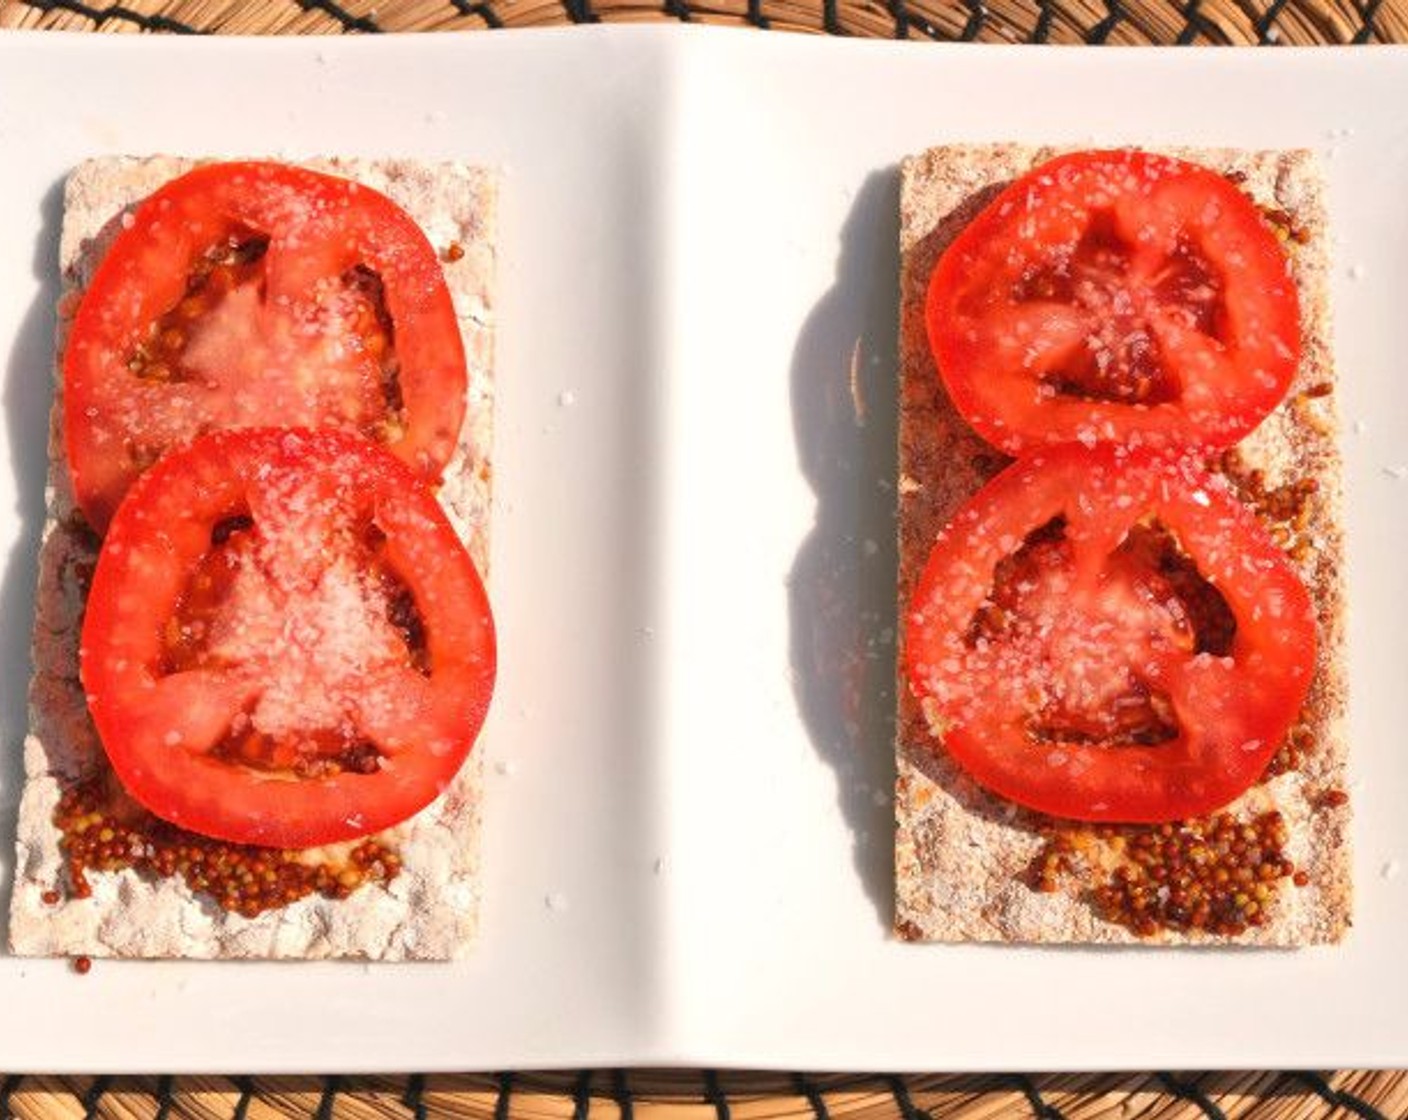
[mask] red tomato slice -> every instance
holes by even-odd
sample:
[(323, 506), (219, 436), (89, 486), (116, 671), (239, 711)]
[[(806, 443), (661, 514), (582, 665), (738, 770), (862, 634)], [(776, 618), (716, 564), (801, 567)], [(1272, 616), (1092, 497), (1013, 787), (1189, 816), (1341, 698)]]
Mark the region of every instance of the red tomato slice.
[(1301, 709), (1315, 668), (1316, 624), (1312, 601), (1295, 572), (1249, 511), (1193, 463), (1102, 444), (1091, 450), (1069, 445), (1034, 452), (1005, 470), (969, 502), (939, 536), (911, 599), (905, 654), (909, 682), (948, 753), (982, 785), (1012, 801), (1054, 816), (1093, 821), (1144, 823), (1186, 819), (1226, 805), (1259, 777)]
[(1213, 448), (1228, 446), (1255, 427), (1284, 395), (1297, 367), (1300, 349), (1299, 297), (1281, 246), (1253, 203), (1223, 176), (1184, 161), (1132, 151), (1074, 153), (1045, 163), (1004, 190), (957, 236), (932, 273), (926, 304), (927, 332), (938, 370), (958, 410), (986, 439), (1010, 454), (1045, 443), (1105, 440)]
[(374, 832), (408, 818), (441, 793), (467, 756), (485, 717), (495, 677), (496, 647), (489, 604), (477, 572), (433, 496), (400, 460), (360, 437), (326, 430), (259, 429), (212, 434), (161, 460), (133, 485), (104, 541), (88, 601), (80, 652), (81, 674), (95, 725), (119, 780), (136, 799), (166, 821), (226, 841), (305, 848)]
[(434, 250), (411, 218), (387, 197), (354, 182), (270, 162), (205, 165), (169, 183), (143, 202), (108, 250), (78, 308), (64, 356), (67, 456), (79, 505), (95, 528), (103, 532), (131, 482), (161, 455), (211, 430), (271, 425), (345, 428), (387, 445), (425, 480), (436, 483), (456, 444), (465, 406), (466, 366), (454, 309)]

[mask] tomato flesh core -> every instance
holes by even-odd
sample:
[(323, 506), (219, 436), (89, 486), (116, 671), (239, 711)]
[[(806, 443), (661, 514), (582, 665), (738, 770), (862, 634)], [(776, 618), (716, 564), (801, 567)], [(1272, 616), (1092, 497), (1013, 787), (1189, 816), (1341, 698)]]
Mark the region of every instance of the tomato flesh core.
[(375, 526), (323, 526), (322, 571), (310, 590), (283, 586), (277, 557), (282, 525), (256, 526), (248, 516), (221, 521), (212, 534), (212, 550), (200, 561), (165, 628), (164, 672), (216, 669), (247, 678), (261, 690), (248, 709), (235, 715), (223, 740), (210, 747), (214, 753), (246, 765), (308, 777), (346, 770), (366, 774), (378, 770), (382, 752), (357, 729), (355, 698), (363, 677), (412, 668), (428, 676), (422, 625), (412, 597), (375, 551)]
[(976, 496), (940, 535), (913, 595), (906, 637), (906, 661), (912, 687), (948, 753), (979, 782), (1012, 801), (1063, 818), (1137, 823), (1182, 819), (1219, 808), (1258, 778), (1300, 710), (1313, 673), (1316, 623), (1309, 597), (1295, 573), (1249, 512), (1196, 466), (1119, 448), (1066, 446), (1039, 452), (1013, 465)]
[(1224, 288), (1217, 270), (1186, 240), (1170, 253), (1129, 244), (1111, 211), (1093, 213), (1090, 224), (1070, 254), (1023, 275), (1011, 294), (1017, 306), (1055, 301), (1077, 308), (1086, 342), (1040, 373), (1040, 382), (1055, 394), (1087, 400), (1151, 405), (1176, 401), (1182, 396), (1180, 378), (1161, 347), (1159, 320), (1166, 315), (1222, 344), (1220, 325), (1225, 318)]
[(1050, 160), (1004, 190), (955, 238), (932, 272), (926, 300), (926, 329), (939, 374), (960, 413), (984, 437), (1011, 455), (1045, 443), (1143, 440), (1168, 446), (1215, 448), (1228, 446), (1252, 429), (1281, 400), (1298, 365), (1300, 342), (1298, 293), (1281, 246), (1253, 203), (1226, 179), (1202, 167), (1139, 152), (1086, 152)]
[(104, 541), (90, 591), (80, 650), (81, 673), (95, 725), (117, 777), (132, 796), (164, 820), (217, 839), (282, 847), (307, 847), (375, 832), (415, 814), (444, 790), (471, 748), (485, 716), (496, 665), (492, 619), (479, 575), (432, 495), (400, 461), (367, 440), (330, 430), (257, 429), (213, 434), (163, 458), (136, 482)]
[[(394, 442), (404, 427), (391, 322), (379, 275), (362, 265), (319, 285), (310, 306), (289, 312), (266, 303), (265, 261), (270, 236), (242, 229), (206, 252), (189, 275), (184, 296), (151, 325), (147, 337), (128, 355), (127, 368), (141, 381), (169, 386), (186, 382), (199, 391), (203, 410), (230, 426), (252, 426), (265, 416), (285, 416), (291, 425), (319, 423), (329, 418), (380, 442)], [(129, 440), (129, 456), (145, 467), (156, 455), (136, 431)]]

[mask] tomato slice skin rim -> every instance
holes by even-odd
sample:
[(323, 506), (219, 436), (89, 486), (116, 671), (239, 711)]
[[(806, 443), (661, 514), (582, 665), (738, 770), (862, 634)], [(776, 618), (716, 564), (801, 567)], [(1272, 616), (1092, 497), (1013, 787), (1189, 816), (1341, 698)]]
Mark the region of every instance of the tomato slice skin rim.
[[(114, 772), (127, 793), (161, 819), (214, 839), (269, 847), (308, 848), (377, 833), (412, 817), (447, 789), (474, 745), (488, 712), (498, 666), (492, 611), (479, 573), (432, 494), (402, 462), (374, 443), (331, 430), (245, 429), (208, 435), (157, 463), (134, 484), (114, 520), (99, 556), (85, 613), (80, 650), (80, 673), (95, 727)], [(389, 684), (415, 688), (423, 741), (398, 742), (375, 774), (342, 773), (295, 779), (252, 769), (188, 746), (181, 735), (209, 730), (249, 702), (259, 683), (203, 669), (163, 674), (163, 632), (184, 591), (192, 560), (209, 548), (213, 525), (248, 508), (248, 490), (262, 473), (310, 469), (357, 470), (354, 499), (386, 534), (389, 556), (422, 612), (430, 669), (425, 679), (409, 670)]]
[[(1227, 805), (1257, 782), (1302, 708), (1314, 677), (1318, 638), (1314, 604), (1298, 575), (1253, 515), (1224, 486), (1189, 458), (1111, 445), (1064, 445), (1036, 451), (1006, 468), (964, 506), (938, 536), (912, 594), (905, 625), (904, 674), (933, 734), (933, 749), (945, 751), (976, 782), (1009, 801), (1056, 818), (1105, 823), (1156, 824), (1202, 816)], [(997, 564), (1029, 530), (1064, 515), (1076, 545), (1076, 579), (1093, 579), (1131, 525), (1150, 514), (1161, 520), (1228, 603), (1238, 626), (1227, 658), (1201, 654), (1164, 660), (1158, 669), (1179, 692), (1177, 738), (1154, 746), (1116, 746), (1078, 741), (1028, 741), (1022, 732), (1027, 711), (993, 711), (993, 681), (965, 679), (975, 665), (963, 637), (992, 586)]]
[[(92, 526), (102, 534), (138, 470), (114, 444), (146, 433), (123, 420), (124, 405), (136, 393), (156, 394), (127, 368), (128, 357), (156, 321), (183, 298), (188, 275), (206, 250), (236, 229), (253, 228), (269, 235), (266, 257), (273, 272), (265, 301), (304, 299), (310, 284), (358, 265), (369, 266), (383, 282), (383, 297), (393, 325), (405, 430), (387, 447), (433, 485), (452, 455), (465, 414), (467, 378), (464, 349), (453, 304), (437, 254), (419, 225), (388, 196), (347, 178), (269, 160), (205, 163), (164, 184), (134, 208), (100, 261), (73, 317), (62, 359), (65, 390), (64, 447), (77, 502)], [(251, 421), (216, 417), (200, 421), (163, 452), (219, 427), (320, 426), (340, 422), (337, 416), (297, 417), (270, 414)], [(138, 424), (144, 422), (162, 398), (139, 409)], [(183, 388), (182, 408), (202, 399)]]
[[(962, 417), (987, 441), (1011, 456), (1042, 445), (1072, 442), (1119, 441), (1211, 450), (1227, 448), (1255, 428), (1286, 394), (1299, 364), (1301, 337), (1299, 293), (1285, 252), (1254, 203), (1223, 175), (1184, 160), (1128, 149), (1074, 152), (1051, 159), (1009, 184), (960, 231), (936, 263), (925, 294), (925, 332), (940, 378)], [(981, 315), (971, 310), (988, 286), (1014, 283), (1013, 265), (993, 258), (1013, 254), (1029, 266), (1037, 253), (1073, 252), (1093, 205), (1083, 194), (1116, 208), (1127, 202), (1111, 184), (1121, 180), (1138, 184), (1150, 193), (1135, 202), (1173, 226), (1190, 197), (1208, 200), (1202, 216), (1217, 215), (1210, 230), (1191, 222), (1185, 231), (1216, 267), (1226, 288), (1227, 328), (1236, 336), (1223, 348), (1193, 330), (1164, 321), (1165, 340), (1184, 364), (1184, 391), (1179, 399), (1148, 404), (1070, 396), (1048, 389), (1036, 374), (1059, 367), (1069, 345), (1083, 344), (1087, 337), (1075, 323), (1067, 323), (1068, 334), (1042, 338), (1038, 310), (1027, 328), (1036, 332), (997, 347), (983, 320), (1004, 308), (1031, 307), (990, 291)], [(1065, 239), (1048, 246), (1042, 234)], [(1023, 222), (1044, 223), (1029, 231)]]

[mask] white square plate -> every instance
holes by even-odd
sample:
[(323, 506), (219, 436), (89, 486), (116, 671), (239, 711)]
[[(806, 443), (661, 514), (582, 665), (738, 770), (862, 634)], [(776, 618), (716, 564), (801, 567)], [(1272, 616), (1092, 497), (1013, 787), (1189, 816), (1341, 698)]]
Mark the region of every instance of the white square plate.
[[(42, 481), (61, 177), (80, 158), (105, 153), (412, 155), (475, 160), (504, 167), (493, 598), (501, 632), (501, 685), (482, 744), (490, 763), (482, 944), (457, 966), (102, 963), (80, 978), (63, 963), (0, 958), (0, 1067), (54, 1070), (416, 1070), (666, 1063), (887, 1070), (1408, 1065), (1408, 878), (1390, 874), (1408, 854), (1408, 756), (1397, 745), (1408, 637), (1401, 559), (1408, 554), (1408, 482), (1389, 469), (1408, 462), (1408, 404), (1399, 361), (1408, 351), (1408, 219), (1408, 53), (1387, 49), (1239, 52), (959, 48), (831, 41), (665, 27), (367, 39), (204, 40), (11, 34), (0, 38), (0, 511), (0, 736), (0, 889), (9, 873)], [(1318, 147), (1326, 155), (1337, 257), (1334, 297), (1347, 463), (1358, 900), (1355, 932), (1343, 947), (1299, 952), (1038, 949), (906, 946), (890, 938), (890, 672), (892, 496), (898, 158), (938, 142), (993, 139)], [(853, 423), (847, 383), (854, 354), (871, 398), (870, 422)]]

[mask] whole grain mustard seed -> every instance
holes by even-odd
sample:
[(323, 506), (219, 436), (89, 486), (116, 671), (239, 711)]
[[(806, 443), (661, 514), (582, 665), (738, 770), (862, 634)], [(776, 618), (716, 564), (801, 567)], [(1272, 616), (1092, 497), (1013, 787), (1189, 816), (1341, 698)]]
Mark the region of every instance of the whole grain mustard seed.
[(1282, 209), (1263, 206), (1259, 208), (1277, 238), (1288, 251), (1293, 246), (1307, 245), (1311, 237), (1310, 231), (1298, 223), (1293, 215)]
[(1304, 759), (1314, 745), (1314, 735), (1305, 724), (1296, 724), (1290, 730), (1275, 754), (1269, 762), (1264, 776), (1269, 779), (1299, 769)]
[[(1268, 487), (1264, 470), (1249, 468), (1238, 451), (1234, 448), (1223, 453), (1217, 467), (1229, 480), (1240, 497), (1265, 521), (1274, 524), (1289, 524), (1298, 529), (1304, 527), (1319, 489), (1318, 481), (1313, 476), (1294, 480), (1277, 487)], [(1311, 397), (1323, 395), (1311, 389), (1304, 395)]]
[(1045, 844), (1031, 867), (1030, 884), (1043, 894), (1059, 891), (1066, 879), (1087, 874), (1095, 879), (1089, 896), (1097, 915), (1144, 938), (1166, 931), (1236, 937), (1269, 921), (1282, 879), (1299, 883), (1304, 871), (1298, 871), (1284, 853), (1288, 835), (1282, 814), (1272, 811), (1244, 820), (1225, 812), (1199, 820), (1143, 826), (1053, 824), (1047, 827)]
[(109, 872), (128, 868), (157, 877), (181, 877), (193, 892), (206, 896), (222, 909), (249, 918), (315, 893), (328, 898), (342, 899), (368, 884), (386, 884), (401, 874), (400, 856), (376, 839), (365, 839), (352, 848), (345, 861), (305, 859), (301, 852), (235, 844), (188, 833), (145, 812), (115, 814), (103, 782), (91, 782), (63, 793), (53, 819), (60, 832), (72, 896), (83, 899), (92, 893), (88, 872)]

